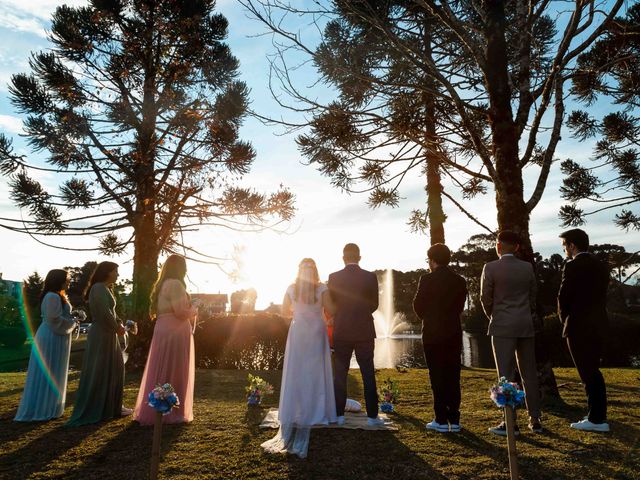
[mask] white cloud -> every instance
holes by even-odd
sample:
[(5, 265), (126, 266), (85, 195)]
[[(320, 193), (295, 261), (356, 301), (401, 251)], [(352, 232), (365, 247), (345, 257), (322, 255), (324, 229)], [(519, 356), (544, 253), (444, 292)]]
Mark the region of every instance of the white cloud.
[(0, 114), (0, 131), (5, 131), (11, 133), (18, 134), (22, 133), (23, 127), (22, 120), (16, 117), (9, 115)]
[(0, 10), (18, 12), (43, 20), (49, 21), (52, 14), (58, 6), (65, 4), (72, 7), (82, 6), (88, 4), (88, 0), (66, 0), (62, 2), (59, 0), (0, 0)]
[(6, 11), (7, 10), (0, 5), (0, 27), (15, 31), (31, 33), (41, 37), (46, 37), (46, 34), (44, 24), (39, 20), (31, 16), (19, 15)]

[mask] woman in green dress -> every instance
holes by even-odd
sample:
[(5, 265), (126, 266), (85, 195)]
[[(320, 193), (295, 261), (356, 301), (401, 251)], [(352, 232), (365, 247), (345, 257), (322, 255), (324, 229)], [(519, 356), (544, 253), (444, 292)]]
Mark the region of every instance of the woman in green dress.
[(67, 422), (67, 426), (77, 426), (94, 423), (130, 414), (132, 411), (123, 407), (122, 403), (124, 380), (124, 357), (117, 337), (125, 334), (125, 329), (115, 313), (115, 299), (110, 289), (118, 277), (118, 264), (111, 262), (102, 262), (96, 267), (84, 296), (88, 300), (92, 321), (88, 336), (86, 350), (84, 355), (79, 387), (71, 419)]

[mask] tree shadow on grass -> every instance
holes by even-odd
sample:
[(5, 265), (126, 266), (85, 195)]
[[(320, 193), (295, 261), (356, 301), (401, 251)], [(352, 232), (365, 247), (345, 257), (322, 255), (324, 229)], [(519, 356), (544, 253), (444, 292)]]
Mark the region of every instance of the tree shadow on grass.
[(0, 398), (4, 398), (13, 396), (22, 393), (24, 389), (22, 385), (21, 387), (17, 387), (13, 389), (9, 390), (0, 391)]
[[(260, 428), (260, 424), (270, 408), (258, 407), (248, 407), (245, 413), (244, 422), (248, 431), (248, 432), (242, 435), (242, 445), (246, 447), (253, 443), (254, 439), (264, 430)], [(271, 431), (275, 432), (278, 431), (274, 429)]]
[(583, 417), (586, 413), (586, 405), (584, 406), (566, 403), (562, 398), (550, 398), (544, 402), (544, 412), (552, 413), (559, 418), (563, 418), (569, 421), (574, 422)]
[[(153, 435), (153, 427), (141, 426), (135, 422), (130, 422), (126, 426), (94, 452), (82, 458), (80, 466), (65, 474), (65, 479), (130, 478), (147, 478), (150, 467), (150, 463)], [(191, 428), (189, 424), (171, 424), (163, 426), (160, 458), (161, 472), (160, 477), (171, 478), (171, 472), (162, 472), (163, 458), (171, 451), (174, 444), (186, 429)]]
[[(616, 390), (620, 390), (620, 391), (633, 393), (637, 395), (640, 394), (640, 388), (631, 386), (615, 384), (610, 383), (606, 383), (607, 391), (612, 392)], [(640, 380), (640, 377), (638, 377), (638, 380)], [(606, 381), (606, 376), (605, 378), (605, 383)]]
[[(438, 442), (455, 444), (463, 451), (475, 457), (487, 457), (507, 469), (509, 464), (506, 437), (502, 445), (491, 442), (490, 438), (500, 441), (499, 437), (492, 436), (488, 433), (484, 435), (478, 435), (470, 430), (463, 428), (461, 432), (445, 434), (436, 432), (426, 432), (425, 435), (431, 435), (438, 438)], [(519, 453), (521, 469), (521, 479), (558, 479), (558, 472), (537, 459)], [(557, 447), (545, 444), (543, 439), (523, 433), (518, 438), (517, 446), (525, 443), (543, 450)], [(410, 424), (420, 429), (425, 429), (423, 424), (418, 418), (399, 414), (395, 414), (397, 419)], [(544, 433), (558, 441), (564, 441), (577, 446), (583, 446), (580, 442), (565, 438), (551, 432)], [(465, 463), (466, 459), (461, 456), (460, 461)]]
[(3, 445), (17, 440), (33, 431), (41, 428), (46, 430), (49, 421), (18, 422), (14, 422), (13, 419), (15, 415), (15, 411), (0, 420), (0, 443)]
[(340, 478), (341, 480), (362, 479), (372, 480), (377, 479), (424, 479), (435, 480), (447, 478), (401, 441), (394, 432), (385, 431), (343, 430), (320, 429), (312, 431), (307, 459), (300, 459), (292, 455), (287, 456), (288, 479), (333, 479)]
[[(61, 425), (45, 432), (11, 453), (0, 458), (0, 474), (4, 471), (11, 472), (11, 478), (27, 478), (32, 474), (46, 469), (48, 464), (70, 450), (81, 444), (83, 440), (101, 428), (104, 424), (98, 424), (76, 429), (69, 429)], [(40, 421), (25, 425), (24, 430), (20, 427), (16, 428), (16, 432), (23, 434), (43, 425)], [(5, 434), (1, 437), (5, 440)]]

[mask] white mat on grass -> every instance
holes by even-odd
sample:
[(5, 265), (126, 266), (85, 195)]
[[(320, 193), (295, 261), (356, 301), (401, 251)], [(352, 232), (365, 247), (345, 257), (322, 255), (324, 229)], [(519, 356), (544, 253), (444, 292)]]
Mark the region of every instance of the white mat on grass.
[[(359, 413), (345, 412), (345, 423), (342, 425), (333, 424), (325, 425), (315, 425), (311, 428), (351, 429), (377, 430), (398, 431), (398, 426), (385, 414), (382, 413), (378, 416), (385, 421), (384, 425), (372, 427), (367, 425), (367, 417), (365, 413)], [(260, 425), (260, 428), (270, 428), (275, 429), (279, 428), (278, 413), (278, 409), (270, 409)]]

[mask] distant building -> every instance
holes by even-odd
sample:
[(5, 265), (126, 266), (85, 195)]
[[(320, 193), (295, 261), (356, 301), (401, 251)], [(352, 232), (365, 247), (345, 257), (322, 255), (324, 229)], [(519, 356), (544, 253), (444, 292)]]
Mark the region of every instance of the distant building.
[(20, 300), (22, 288), (22, 282), (18, 282), (9, 280), (4, 280), (2, 277), (2, 273), (0, 273), (0, 291), (13, 297)]
[(271, 302), (269, 306), (265, 309), (264, 310), (265, 313), (269, 313), (279, 315), (282, 313), (282, 305)]
[(231, 313), (240, 314), (251, 314), (255, 312), (255, 305), (257, 298), (257, 293), (255, 289), (249, 288), (250, 289), (236, 291), (231, 294)]
[(196, 293), (191, 295), (191, 298), (200, 300), (202, 303), (200, 309), (212, 314), (226, 312), (227, 308), (228, 300), (228, 294), (204, 294)]

